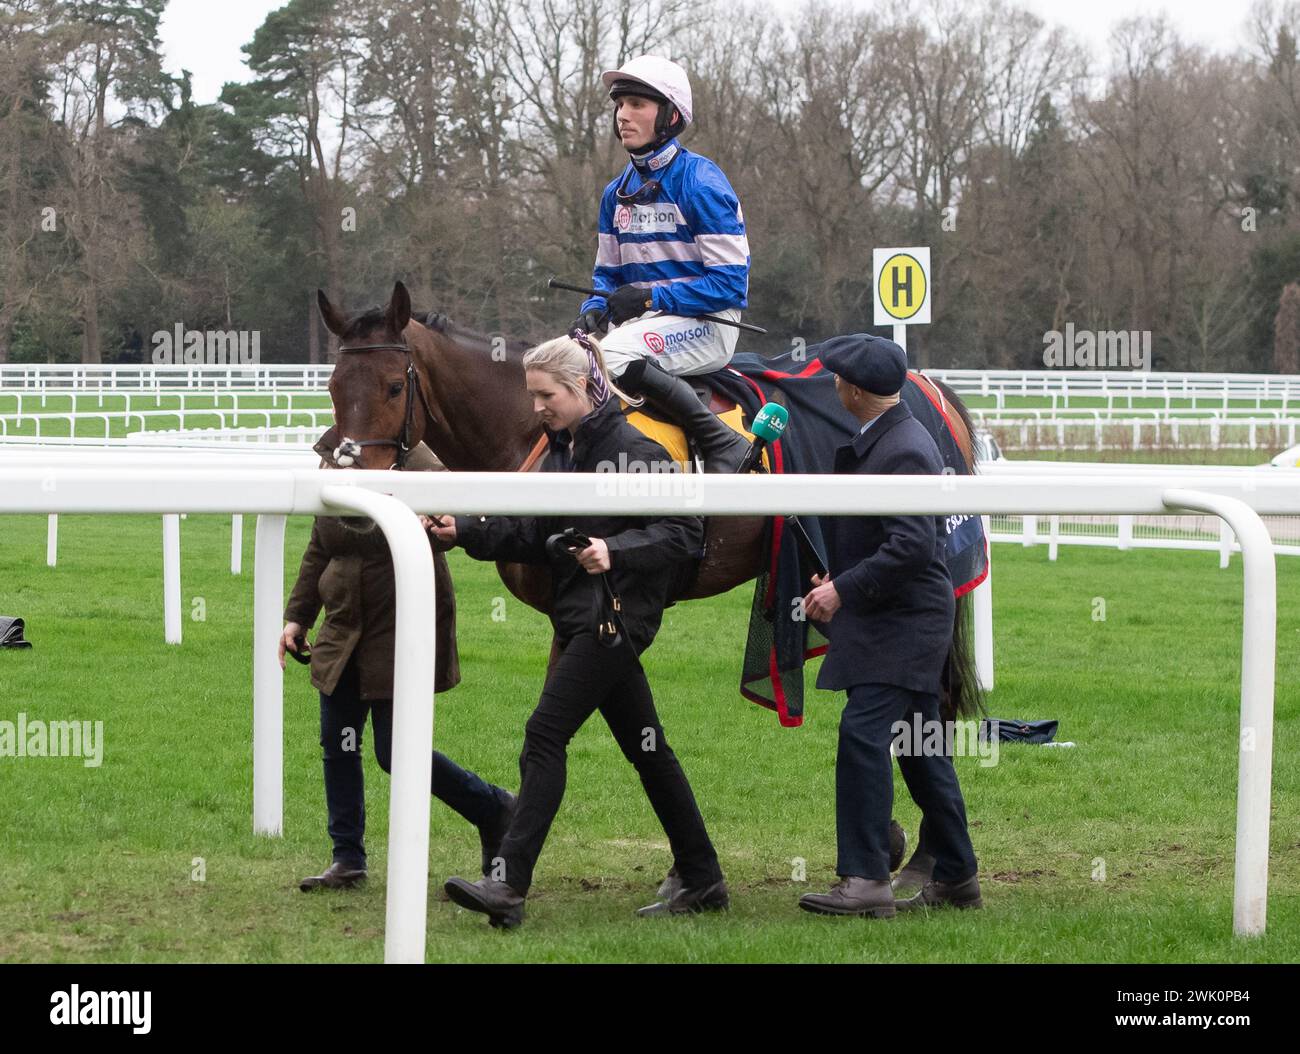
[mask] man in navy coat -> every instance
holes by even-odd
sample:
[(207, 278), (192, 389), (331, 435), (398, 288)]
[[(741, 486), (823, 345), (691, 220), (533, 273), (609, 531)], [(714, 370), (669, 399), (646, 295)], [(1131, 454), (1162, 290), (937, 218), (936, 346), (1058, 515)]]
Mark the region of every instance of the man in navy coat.
[[(805, 614), (825, 626), (830, 645), (817, 679), (817, 688), (848, 691), (847, 703), (841, 718), (836, 773), (836, 805), (839, 882), (826, 894), (805, 894), (799, 907), (820, 914), (892, 917), (899, 910), (938, 906), (981, 907), (982, 903), (964, 805), (951, 756), (922, 748), (936, 736), (914, 744), (900, 736), (898, 763), (911, 795), (922, 810), (926, 845), (936, 859), (932, 880), (912, 899), (895, 902), (889, 882), (889, 823), (894, 792), (890, 747), (896, 722), (938, 722), (941, 675), (950, 649), (954, 614), (953, 588), (946, 567), (943, 536), (933, 515), (824, 518), (830, 577), (813, 579), (814, 587), (804, 599)], [(893, 341), (860, 333), (827, 341), (820, 360), (835, 375), (840, 401), (863, 425), (852, 442), (836, 450), (835, 473), (940, 475), (943, 466), (934, 440), (899, 399), (907, 371), (905, 351)]]

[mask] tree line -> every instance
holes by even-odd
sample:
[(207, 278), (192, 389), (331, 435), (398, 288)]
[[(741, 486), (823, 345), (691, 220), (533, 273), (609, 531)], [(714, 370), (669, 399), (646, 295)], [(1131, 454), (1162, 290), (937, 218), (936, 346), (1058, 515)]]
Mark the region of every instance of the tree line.
[(243, 49), (252, 79), (226, 85), (217, 104), (196, 104), (188, 76), (164, 72), (157, 33), (166, 0), (2, 0), (0, 21), (0, 361), (149, 362), (153, 333), (184, 327), (258, 331), (263, 361), (326, 361), (332, 349), (315, 312), (315, 289), (354, 309), (374, 305), (400, 276), (418, 302), (485, 331), (541, 340), (571, 320), (579, 298), (546, 291), (547, 275), (590, 278), (600, 191), (626, 161), (598, 74), (641, 52), (668, 54), (690, 71), (697, 119), (682, 141), (722, 165), (743, 204), (753, 258), (747, 318), (770, 332), (742, 337), (741, 350), (772, 352), (872, 327), (872, 248), (928, 244), (932, 248), (934, 321), (909, 333), (909, 350), (923, 366), (1041, 368), (1046, 333), (1066, 328), (1149, 332), (1155, 369), (1300, 372), (1300, 2), (1260, 0), (1244, 18), (1250, 45), (1226, 56), (1186, 43), (1164, 19), (1130, 19), (1113, 26), (1106, 56), (1094, 56), (1066, 31), (1002, 0), (919, 0), (852, 8), (814, 2), (795, 12), (691, 0), (292, 0), (270, 14)]

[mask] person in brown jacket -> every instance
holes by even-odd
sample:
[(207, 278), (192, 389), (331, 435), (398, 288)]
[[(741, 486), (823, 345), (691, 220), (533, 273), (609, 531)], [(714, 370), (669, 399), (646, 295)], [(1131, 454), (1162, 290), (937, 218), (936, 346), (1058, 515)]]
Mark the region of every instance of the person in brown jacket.
[[(381, 529), (369, 518), (317, 516), (284, 616), (286, 622), (278, 648), (283, 669), (286, 650), (296, 652), (323, 608), (327, 614), (310, 649), (311, 682), (320, 694), (321, 736), (329, 834), (333, 843), (333, 863), (322, 874), (301, 879), (300, 889), (347, 888), (366, 878), (365, 807), (361, 746), (367, 713), (373, 725), (375, 757), (383, 771), (390, 772), (393, 712), (392, 693), (395, 639), (395, 584), (391, 554)], [(513, 811), (514, 796), (433, 751), (432, 794), (479, 828), (485, 874), (497, 852)], [(445, 556), (431, 540), (435, 573), (436, 621), (435, 693), (447, 692), (460, 681), (456, 642), (454, 589)], [(404, 470), (429, 471), (444, 468), (422, 442), (409, 452)], [(335, 443), (330, 430), (313, 448), (329, 463)]]

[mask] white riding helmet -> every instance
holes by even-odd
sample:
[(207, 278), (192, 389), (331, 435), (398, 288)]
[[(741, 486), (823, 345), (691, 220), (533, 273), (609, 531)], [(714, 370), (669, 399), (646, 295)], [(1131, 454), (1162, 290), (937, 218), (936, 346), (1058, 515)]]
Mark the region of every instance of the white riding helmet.
[[(602, 84), (610, 90), (611, 98), (616, 98), (616, 85), (619, 94), (632, 94), (626, 90), (628, 86), (619, 82), (632, 82), (649, 87), (648, 97), (661, 99), (677, 109), (681, 116), (680, 126), (672, 133), (677, 134), (691, 122), (693, 115), (692, 93), (686, 71), (676, 62), (654, 55), (644, 55), (632, 59), (619, 68), (602, 73)], [(662, 123), (667, 124), (672, 109), (669, 107)]]

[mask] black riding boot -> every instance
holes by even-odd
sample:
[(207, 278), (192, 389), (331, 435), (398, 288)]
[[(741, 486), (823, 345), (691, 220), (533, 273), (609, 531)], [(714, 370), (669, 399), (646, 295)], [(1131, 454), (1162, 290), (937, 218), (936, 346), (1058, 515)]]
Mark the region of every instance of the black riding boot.
[(633, 394), (642, 394), (657, 408), (667, 414), (682, 427), (700, 455), (706, 473), (735, 474), (750, 445), (743, 436), (729, 428), (704, 406), (688, 382), (666, 372), (644, 357), (629, 364), (618, 380), (619, 387)]

